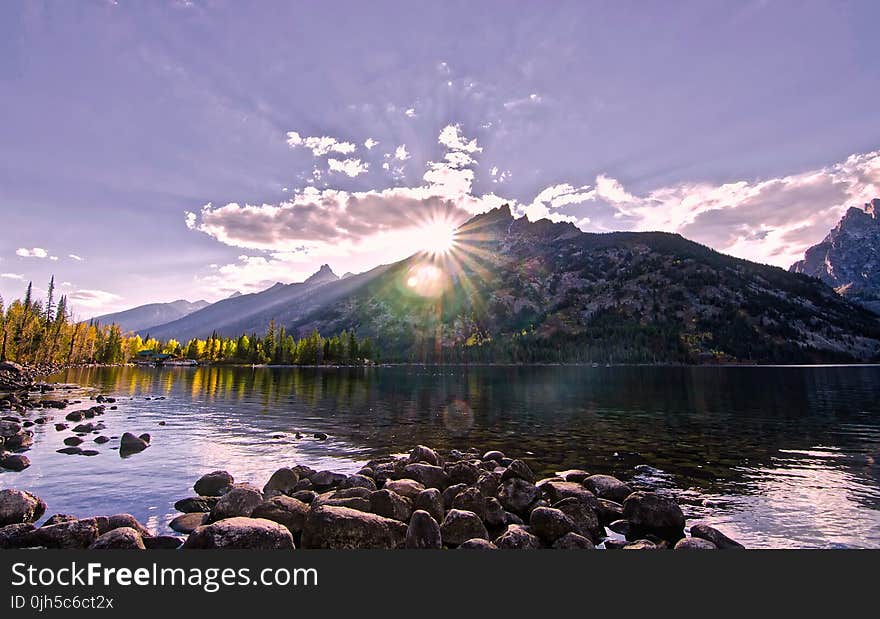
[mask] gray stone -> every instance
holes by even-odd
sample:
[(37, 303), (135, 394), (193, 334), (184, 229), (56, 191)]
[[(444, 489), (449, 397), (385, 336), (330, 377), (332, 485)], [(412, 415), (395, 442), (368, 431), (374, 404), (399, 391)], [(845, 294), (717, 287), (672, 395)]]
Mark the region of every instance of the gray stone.
[(278, 495), (288, 495), (292, 494), (300, 478), (298, 473), (289, 467), (285, 467), (277, 470), (272, 474), (263, 488), (263, 495), (268, 499)]
[(113, 549), (136, 550), (142, 550), (146, 549), (141, 535), (137, 530), (127, 527), (115, 528), (100, 536), (88, 546), (89, 550), (108, 550)]
[(583, 485), (595, 494), (598, 498), (607, 499), (621, 504), (633, 491), (631, 487), (613, 476), (605, 475), (592, 475), (583, 480)]
[(399, 479), (386, 481), (383, 487), (409, 499), (413, 501), (418, 494), (425, 490), (425, 486), (422, 484), (412, 479)]
[(664, 539), (674, 543), (684, 535), (683, 531), (685, 523), (685, 519), (682, 511), (676, 502), (671, 498), (650, 492), (638, 491), (629, 495), (623, 504), (624, 516), (630, 523), (636, 531), (649, 532), (653, 533)]
[(693, 537), (709, 541), (719, 549), (744, 549), (745, 547), (740, 543), (724, 535), (721, 531), (703, 523), (698, 523), (691, 526), (690, 531)]
[(248, 484), (234, 484), (218, 501), (211, 511), (208, 522), (216, 522), (223, 519), (237, 517), (249, 517), (256, 506), (262, 503), (264, 499), (262, 493), (256, 488)]
[(208, 521), (209, 514), (204, 512), (196, 512), (183, 514), (176, 517), (171, 520), (168, 526), (174, 531), (179, 533), (188, 534), (204, 524)]
[(411, 452), (408, 459), (409, 464), (422, 462), (430, 465), (437, 466), (441, 464), (438, 454), (431, 448), (421, 445), (417, 445)]
[(532, 533), (527, 527), (513, 524), (508, 526), (507, 530), (494, 540), (495, 546), (500, 549), (520, 549), (529, 550), (543, 548), (540, 539)]
[(33, 522), (37, 520), (45, 513), (46, 505), (44, 501), (30, 492), (13, 489), (2, 489), (0, 493), (0, 526)]
[(454, 547), (469, 539), (476, 538), (488, 539), (488, 533), (481, 519), (473, 512), (455, 509), (451, 509), (447, 513), (440, 527), (443, 543), (448, 546)]
[(586, 537), (573, 532), (570, 532), (556, 540), (553, 544), (553, 549), (570, 550), (592, 550), (596, 548), (593, 542)]
[(436, 520), (427, 512), (423, 510), (416, 510), (412, 515), (407, 528), (405, 540), (405, 547), (409, 549), (438, 549), (442, 547), (442, 538), (441, 529)]
[(199, 527), (191, 533), (183, 545), (183, 549), (239, 549), (262, 550), (291, 550), (295, 548), (293, 537), (288, 529), (280, 524), (266, 519), (245, 517), (233, 517)]
[(538, 497), (538, 490), (535, 485), (525, 480), (518, 478), (510, 478), (502, 483), (501, 487), (498, 492), (497, 498), (504, 508), (508, 511), (518, 514), (526, 513), (527, 509)]
[(386, 488), (370, 493), (370, 511), (381, 516), (404, 522), (409, 522), (413, 512), (412, 502), (408, 499)]
[(208, 496), (219, 496), (225, 492), (234, 482), (233, 476), (229, 473), (225, 471), (213, 471), (202, 476), (194, 485), (194, 489), (197, 495)]
[(474, 539), (467, 540), (458, 546), (457, 549), (476, 550), (497, 550), (498, 548), (495, 544), (485, 539), (479, 538), (472, 538)]
[(342, 507), (322, 506), (310, 509), (303, 533), (302, 542), (303, 548), (354, 549), (364, 548), (391, 549), (403, 546), (405, 541), (407, 526), (398, 521), (372, 514)]
[(578, 528), (573, 520), (561, 510), (547, 507), (538, 507), (531, 511), (530, 518), (529, 527), (532, 532), (546, 542), (552, 543), (566, 534), (576, 532)]
[(438, 489), (430, 488), (423, 491), (417, 494), (413, 502), (413, 509), (426, 511), (438, 522), (442, 522), (445, 516), (445, 505), (443, 496)]
[(259, 518), (273, 521), (285, 526), (292, 534), (299, 534), (304, 528), (309, 509), (309, 505), (291, 497), (280, 495), (271, 498), (256, 506), (251, 513), (251, 518)]
[(717, 550), (718, 548), (715, 544), (707, 540), (695, 537), (687, 537), (679, 540), (674, 546), (674, 550)]
[(421, 463), (409, 464), (404, 467), (404, 472), (407, 477), (415, 480), (427, 487), (432, 487), (442, 490), (448, 486), (448, 479), (446, 474), (442, 467)]

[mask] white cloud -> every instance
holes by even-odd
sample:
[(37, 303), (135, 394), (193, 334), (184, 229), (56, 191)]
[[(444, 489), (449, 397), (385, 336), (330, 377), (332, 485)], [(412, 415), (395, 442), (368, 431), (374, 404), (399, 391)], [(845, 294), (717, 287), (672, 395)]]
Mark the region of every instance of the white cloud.
[(460, 124), (449, 124), (442, 129), (438, 137), (438, 142), (453, 151), (459, 151), (469, 153), (481, 152), (482, 148), (478, 146), (476, 138), (469, 141), (463, 136)]
[(413, 118), (417, 115), (415, 109), (413, 108), (409, 108), (405, 110), (404, 114), (409, 118)]
[(379, 144), (380, 143), (372, 138), (367, 138), (369, 139), (365, 140), (363, 144), (366, 149), (370, 150)]
[(335, 138), (328, 136), (316, 137), (318, 136), (302, 137), (297, 131), (291, 131), (286, 134), (287, 138), (287, 144), (292, 148), (304, 147), (312, 151), (314, 157), (320, 157), (332, 153), (348, 154), (353, 153), (356, 149), (356, 145), (350, 142), (339, 141)]
[(15, 254), (21, 257), (26, 257), (44, 259), (49, 257), (49, 253), (44, 248), (35, 247), (30, 249), (26, 248), (18, 248)]
[(328, 166), (331, 171), (344, 173), (350, 177), (356, 177), (361, 174), (367, 172), (369, 167), (369, 163), (363, 162), (359, 159), (352, 159), (338, 160), (331, 157), (328, 161)]
[(185, 211), (185, 224), (188, 229), (195, 229), (197, 221), (197, 217), (196, 213), (189, 211)]
[(75, 261), (84, 261), (84, 258), (76, 254), (68, 254), (69, 258)]
[(399, 160), (404, 161), (410, 158), (410, 156), (408, 152), (405, 144), (402, 144), (396, 148), (394, 155), (395, 158)]
[(26, 281), (23, 275), (15, 273), (0, 273), (0, 278), (13, 280), (18, 281)]
[(68, 300), (80, 307), (91, 309), (100, 309), (114, 302), (121, 300), (120, 296), (106, 291), (91, 289), (80, 289), (67, 294)]

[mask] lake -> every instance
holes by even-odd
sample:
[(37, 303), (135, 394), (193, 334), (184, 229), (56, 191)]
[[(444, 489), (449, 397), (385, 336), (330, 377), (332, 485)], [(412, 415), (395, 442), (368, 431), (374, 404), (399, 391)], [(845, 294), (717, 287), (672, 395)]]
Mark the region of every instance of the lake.
[[(403, 452), (418, 443), (440, 448), (500, 449), (512, 457), (522, 457), (541, 475), (572, 467), (610, 474), (676, 494), (688, 517), (705, 520), (750, 547), (880, 547), (880, 366), (781, 367), (437, 367), (401, 366), (365, 368), (81, 368), (57, 374), (48, 380), (82, 385), (82, 389), (56, 395), (84, 401), (64, 412), (86, 407), (88, 397), (99, 393), (118, 398), (117, 407), (98, 419), (108, 426), (102, 434), (117, 437), (126, 431), (152, 434), (151, 447), (128, 458), (119, 458), (117, 439), (103, 445), (82, 444), (101, 453), (93, 457), (57, 454), (70, 431), (56, 432), (52, 424), (34, 427), (36, 444), (27, 454), (33, 465), (23, 472), (0, 472), (0, 486), (30, 490), (48, 502), (48, 515), (61, 512), (83, 516), (130, 512), (155, 531), (167, 532), (175, 500), (192, 495), (192, 483), (205, 472), (226, 468), (238, 480), (262, 485), (276, 468), (301, 463), (315, 468), (354, 473), (366, 459)], [(327, 432), (328, 440), (315, 440), (314, 432)], [(64, 411), (53, 411), (56, 421), (63, 421)]]

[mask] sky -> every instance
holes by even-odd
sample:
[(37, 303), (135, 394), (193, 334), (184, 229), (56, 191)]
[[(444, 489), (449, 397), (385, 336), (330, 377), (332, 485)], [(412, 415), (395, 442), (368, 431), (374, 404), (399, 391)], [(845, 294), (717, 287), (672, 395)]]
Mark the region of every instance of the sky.
[(826, 234), (846, 209), (880, 195), (880, 69), (876, 29), (880, 3), (757, 0), (674, 2), (273, 2), (83, 0), (79, 2), (6, 1), (0, 4), (0, 292), (6, 300), (20, 297), (29, 279), (41, 292), (52, 274), (80, 319), (145, 303), (185, 298), (213, 300), (304, 279), (326, 262), (340, 275), (399, 260), (429, 244), (435, 232), (507, 202), (515, 215), (572, 222), (586, 232), (665, 229), (730, 254), (786, 268)]

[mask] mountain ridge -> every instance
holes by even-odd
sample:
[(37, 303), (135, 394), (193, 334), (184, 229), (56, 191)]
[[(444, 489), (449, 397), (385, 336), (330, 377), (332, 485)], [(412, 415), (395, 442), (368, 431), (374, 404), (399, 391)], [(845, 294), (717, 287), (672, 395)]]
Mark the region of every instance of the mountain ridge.
[(180, 318), (210, 305), (206, 300), (200, 300), (192, 302), (184, 299), (180, 299), (165, 303), (149, 303), (118, 312), (102, 315), (91, 319), (102, 324), (117, 323), (123, 332), (132, 331), (139, 331)]

